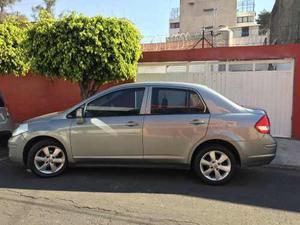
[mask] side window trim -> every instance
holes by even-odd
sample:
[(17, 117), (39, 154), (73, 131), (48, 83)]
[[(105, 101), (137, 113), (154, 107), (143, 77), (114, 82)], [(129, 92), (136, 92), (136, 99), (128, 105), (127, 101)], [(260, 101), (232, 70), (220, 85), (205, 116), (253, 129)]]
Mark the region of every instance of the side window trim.
[[(96, 97), (87, 102), (86, 102), (82, 105), (84, 110), (84, 117), (87, 118), (85, 114), (86, 114), (87, 106), (94, 101), (98, 99), (106, 96), (119, 91), (124, 91), (134, 89), (144, 89), (143, 100), (142, 98), (142, 103), (139, 114), (135, 115), (125, 115), (128, 116), (140, 116), (144, 114), (143, 112), (146, 105), (147, 95), (148, 87), (144, 86), (140, 86), (142, 87), (132, 87), (122, 88), (115, 90), (110, 91), (102, 95)], [(105, 117), (116, 117), (114, 116), (102, 116)]]
[[(192, 88), (178, 87), (173, 87), (154, 85), (156, 86), (153, 86), (149, 87), (149, 93), (148, 91), (149, 98), (148, 96), (147, 102), (145, 114), (150, 115), (156, 115), (158, 114), (153, 114), (151, 113), (152, 101), (152, 94), (153, 88), (171, 89), (185, 90), (186, 91), (193, 92), (197, 94), (201, 101), (204, 106), (204, 110), (203, 114), (209, 114), (209, 111), (207, 106), (203, 98), (197, 89)], [(170, 114), (166, 114), (164, 115), (168, 115)], [(179, 114), (177, 115), (181, 115), (183, 114)], [(175, 115), (177, 114), (172, 114)]]
[(146, 86), (144, 87), (145, 89), (144, 94), (141, 107), (140, 112), (141, 113), (138, 115), (142, 115), (147, 114), (147, 106), (149, 98), (149, 94), (151, 91), (150, 92), (150, 87)]

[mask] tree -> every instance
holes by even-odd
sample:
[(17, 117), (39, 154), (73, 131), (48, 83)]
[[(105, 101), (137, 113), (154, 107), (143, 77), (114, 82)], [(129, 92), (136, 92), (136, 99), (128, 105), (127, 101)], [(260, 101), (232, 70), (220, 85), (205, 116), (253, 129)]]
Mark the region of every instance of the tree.
[(7, 6), (15, 4), (17, 1), (21, 1), (19, 0), (0, 0), (0, 13), (2, 14), (6, 11), (4, 10), (6, 6), (7, 8)]
[(50, 15), (54, 16), (54, 10), (57, 0), (43, 0), (44, 2), (44, 6), (42, 5), (38, 5), (34, 7), (32, 7), (32, 10), (34, 14), (33, 15), (34, 18), (37, 19), (37, 16), (36, 15), (42, 10), (46, 10)]
[(26, 37), (26, 33), (29, 25), (26, 20), (21, 21), (19, 17), (13, 16), (8, 16), (4, 22), (4, 23), (0, 24), (0, 75), (12, 74), (19, 75), (25, 75), (29, 68), (29, 63), (26, 59), (26, 55), (23, 46), (23, 42)]
[(263, 11), (259, 13), (258, 18), (256, 21), (258, 25), (259, 23), (260, 32), (261, 34), (265, 34), (269, 31), (270, 27), (271, 13), (265, 10), (263, 10)]
[(141, 35), (134, 25), (129, 21), (125, 19), (107, 18), (99, 16), (93, 17), (88, 17), (74, 13), (56, 20), (43, 12), (40, 19), (38, 20), (29, 32), (27, 44), (28, 54), (31, 59), (32, 70), (48, 77), (60, 77), (79, 84), (82, 98), (84, 99), (96, 93), (101, 85), (107, 82), (122, 81), (134, 79), (137, 71), (137, 64), (141, 54), (141, 49), (140, 45)]
[(0, 0), (0, 22), (3, 22), (4, 21), (6, 16), (7, 16), (9, 15), (5, 12), (5, 8), (16, 3), (17, 2), (21, 0)]

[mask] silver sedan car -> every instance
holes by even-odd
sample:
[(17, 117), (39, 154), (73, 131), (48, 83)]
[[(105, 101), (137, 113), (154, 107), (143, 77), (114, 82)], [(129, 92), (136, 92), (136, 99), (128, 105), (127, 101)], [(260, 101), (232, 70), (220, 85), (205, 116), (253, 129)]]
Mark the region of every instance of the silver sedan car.
[(236, 168), (263, 165), (270, 163), (276, 155), (276, 143), (270, 134), (270, 123), (266, 113), (262, 110), (249, 109), (238, 105), (212, 90), (204, 86), (194, 84), (178, 83), (160, 83), (136, 83), (117, 86), (100, 93), (63, 112), (47, 115), (26, 121), (15, 130), (12, 137), (9, 141), (9, 155), (11, 160), (26, 166), (39, 176), (44, 177), (51, 177), (59, 175), (69, 166), (75, 165), (146, 166), (160, 167), (164, 166), (173, 167), (191, 168), (201, 180), (209, 184), (223, 184), (232, 178)]

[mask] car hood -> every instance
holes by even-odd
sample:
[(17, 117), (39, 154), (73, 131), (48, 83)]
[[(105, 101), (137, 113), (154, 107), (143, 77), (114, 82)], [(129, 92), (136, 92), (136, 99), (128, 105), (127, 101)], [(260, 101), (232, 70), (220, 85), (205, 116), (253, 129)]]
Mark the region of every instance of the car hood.
[(26, 121), (26, 122), (30, 123), (35, 122), (46, 120), (56, 119), (60, 118), (65, 114), (62, 112), (56, 112), (48, 114), (47, 114), (33, 118)]

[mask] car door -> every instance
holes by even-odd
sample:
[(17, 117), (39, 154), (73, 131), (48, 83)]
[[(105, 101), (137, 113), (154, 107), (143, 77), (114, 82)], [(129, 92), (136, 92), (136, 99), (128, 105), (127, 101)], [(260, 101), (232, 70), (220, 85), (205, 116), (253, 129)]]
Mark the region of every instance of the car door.
[(156, 87), (152, 87), (150, 91), (151, 98), (148, 103), (148, 111), (149, 115), (146, 115), (144, 121), (143, 135), (144, 149), (144, 157), (145, 161), (165, 162), (176, 163), (184, 163), (191, 150), (193, 149), (194, 145), (200, 141), (206, 134), (210, 116), (204, 103), (198, 93), (194, 90), (176, 88)]
[(140, 114), (141, 108), (145, 101), (145, 88), (128, 88), (130, 89), (117, 90), (100, 97), (90, 102), (85, 105), (85, 116), (83, 124), (78, 124), (75, 119), (72, 123), (70, 130), (70, 135), (72, 150), (72, 152), (74, 159), (88, 160), (93, 159), (143, 159), (142, 130), (144, 116)]

